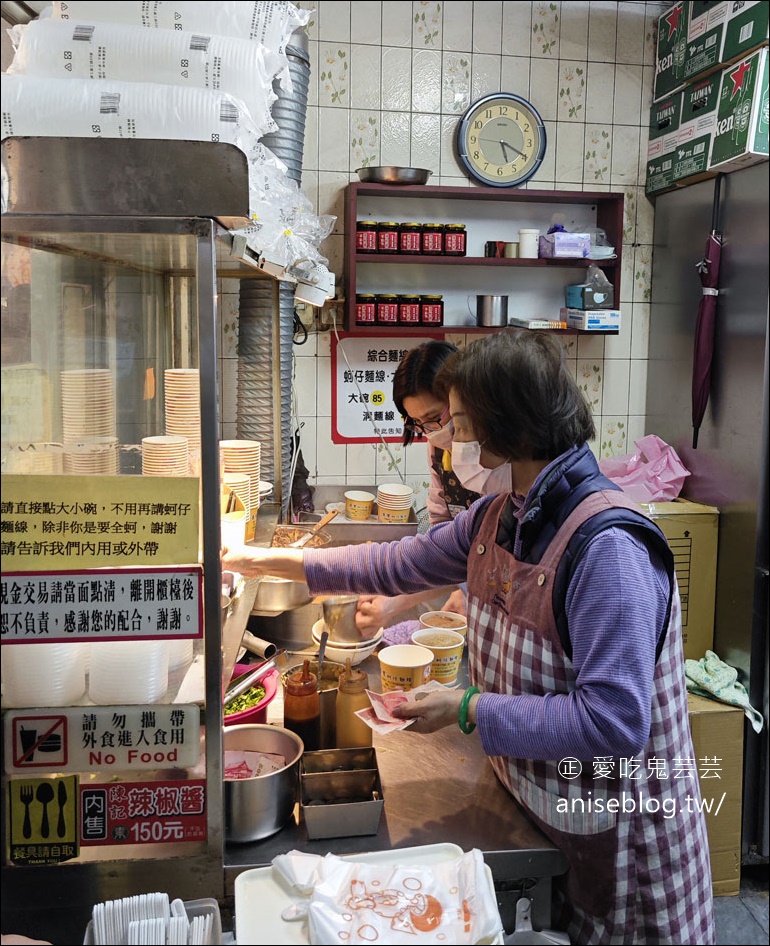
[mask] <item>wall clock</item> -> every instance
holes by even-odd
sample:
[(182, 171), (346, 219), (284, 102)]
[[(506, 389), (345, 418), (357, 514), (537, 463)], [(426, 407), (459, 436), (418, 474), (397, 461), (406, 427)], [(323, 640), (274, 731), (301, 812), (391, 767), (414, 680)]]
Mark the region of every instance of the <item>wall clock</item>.
[(455, 144), (459, 161), (472, 178), (486, 185), (501, 187), (514, 187), (522, 184), (536, 172), (544, 158), (546, 146), (546, 134), (542, 119), (533, 105), (523, 98), (514, 94), (501, 92), (488, 95), (478, 100), (467, 109), (457, 127)]

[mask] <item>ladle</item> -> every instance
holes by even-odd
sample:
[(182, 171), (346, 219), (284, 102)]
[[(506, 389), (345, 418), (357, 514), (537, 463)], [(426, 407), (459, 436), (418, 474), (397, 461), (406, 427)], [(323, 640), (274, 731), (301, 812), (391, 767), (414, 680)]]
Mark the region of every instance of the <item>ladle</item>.
[(329, 637), (329, 632), (325, 629), (321, 635), (319, 644), (318, 659), (318, 674), (319, 688), (322, 678), (322, 667), (326, 648)]
[(338, 509), (333, 509), (328, 512), (306, 533), (294, 542), (286, 546), (289, 548), (303, 548), (315, 534), (325, 525), (338, 515)]

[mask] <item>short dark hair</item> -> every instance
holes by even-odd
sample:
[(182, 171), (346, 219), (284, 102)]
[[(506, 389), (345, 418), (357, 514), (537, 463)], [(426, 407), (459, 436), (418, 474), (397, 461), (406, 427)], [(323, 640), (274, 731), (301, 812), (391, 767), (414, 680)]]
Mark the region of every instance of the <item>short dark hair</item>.
[(460, 397), (479, 442), (485, 443), (491, 452), (507, 460), (552, 460), (573, 446), (580, 446), (596, 434), (591, 408), (567, 367), (563, 346), (551, 334), (522, 329), (503, 331), (483, 337), (446, 361), (439, 373), (434, 389), (441, 396), (447, 396), (451, 389)]
[[(411, 420), (404, 408), (404, 398), (418, 395), (422, 392), (432, 394), (434, 390), (434, 383), (439, 370), (449, 356), (459, 350), (453, 344), (440, 340), (430, 340), (408, 351), (402, 358), (393, 376), (393, 396), (394, 402), (404, 421)], [(404, 445), (410, 444), (414, 438), (414, 431), (406, 425), (403, 432), (402, 441)]]

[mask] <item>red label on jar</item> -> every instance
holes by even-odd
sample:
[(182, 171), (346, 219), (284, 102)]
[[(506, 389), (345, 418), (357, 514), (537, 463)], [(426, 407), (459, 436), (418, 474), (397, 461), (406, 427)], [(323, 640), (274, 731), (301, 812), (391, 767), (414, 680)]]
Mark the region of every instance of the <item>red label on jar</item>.
[(441, 230), (433, 231), (424, 230), (422, 234), (422, 253), (443, 254), (443, 233)]
[(466, 234), (464, 231), (460, 232), (447, 231), (445, 235), (445, 253), (453, 255), (465, 255), (466, 249)]
[(356, 231), (356, 248), (358, 252), (369, 252), (376, 253), (377, 249), (377, 239), (378, 235), (376, 230), (362, 230), (360, 229)]
[(442, 324), (443, 320), (443, 303), (439, 302), (435, 303), (429, 303), (423, 302), (421, 308), (421, 321), (425, 324)]
[(377, 302), (377, 322), (381, 324), (396, 324), (398, 321), (398, 303), (394, 302)]
[(399, 322), (404, 324), (413, 323), (419, 323), (420, 319), (420, 306), (419, 302), (410, 303), (402, 303), (399, 304)]
[(376, 310), (375, 301), (370, 302), (356, 302), (355, 307), (355, 319), (357, 324), (375, 324)]
[(385, 230), (381, 229), (378, 233), (378, 249), (380, 253), (394, 253), (398, 251), (398, 234), (397, 230)]
[(421, 235), (419, 230), (414, 231), (402, 231), (400, 234), (400, 253), (420, 254), (421, 250)]

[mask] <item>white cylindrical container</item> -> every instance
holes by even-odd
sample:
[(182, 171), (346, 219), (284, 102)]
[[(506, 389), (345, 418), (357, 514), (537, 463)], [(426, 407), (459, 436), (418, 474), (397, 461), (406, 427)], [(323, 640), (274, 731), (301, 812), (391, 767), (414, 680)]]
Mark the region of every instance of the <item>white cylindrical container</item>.
[(105, 641), (94, 644), (91, 650), (91, 663), (89, 679), (89, 697), (96, 705), (109, 705), (160, 702), (168, 691), (169, 645), (166, 640), (131, 640), (127, 641)]
[(82, 698), (86, 689), (86, 651), (81, 643), (62, 642), (41, 644), (22, 644), (4, 647), (2, 665), (3, 707), (47, 707), (72, 705)]
[(519, 229), (519, 258), (538, 258), (539, 230), (535, 229)]

